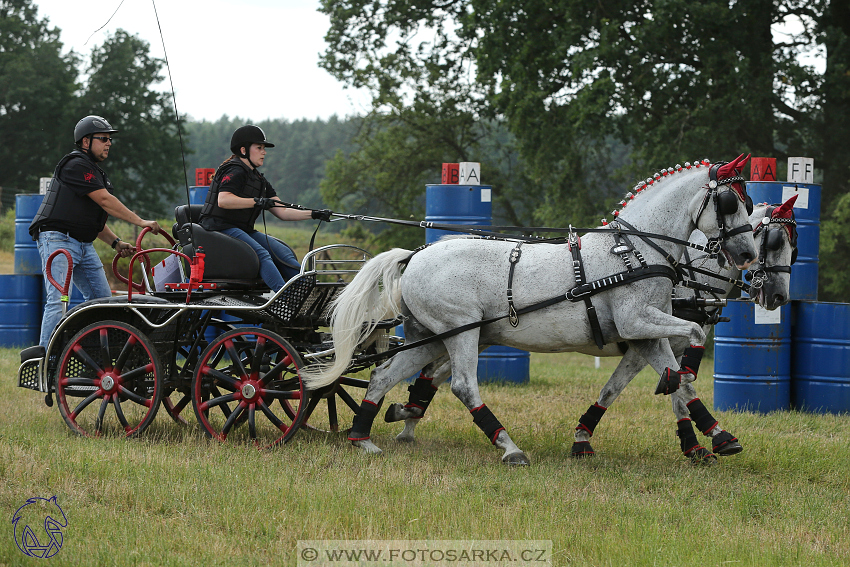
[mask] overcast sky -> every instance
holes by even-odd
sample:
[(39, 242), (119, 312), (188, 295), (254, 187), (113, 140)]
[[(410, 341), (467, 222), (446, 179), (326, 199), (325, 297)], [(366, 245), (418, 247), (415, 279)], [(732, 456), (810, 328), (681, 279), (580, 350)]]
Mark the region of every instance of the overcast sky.
[[(329, 27), (328, 17), (317, 12), (318, 0), (155, 0), (171, 70), (178, 110), (196, 119), (213, 121), (225, 114), (258, 122), (265, 119), (325, 119), (335, 114), (341, 117), (364, 113), (369, 100), (365, 92), (347, 89), (318, 66), (318, 55), (325, 50), (324, 36)], [(152, 0), (67, 0), (34, 0), (40, 17), (48, 17), (51, 26), (60, 28), (65, 51), (75, 50), (87, 60), (92, 47), (101, 45), (109, 33), (123, 29), (149, 42), (152, 56), (165, 58)], [(170, 90), (167, 79), (158, 89)]]

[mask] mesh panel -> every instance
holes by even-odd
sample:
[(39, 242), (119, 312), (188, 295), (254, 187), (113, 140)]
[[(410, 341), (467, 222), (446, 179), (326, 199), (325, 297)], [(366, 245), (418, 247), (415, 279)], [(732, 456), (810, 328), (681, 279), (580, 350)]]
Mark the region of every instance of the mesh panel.
[(315, 276), (303, 276), (298, 279), (287, 287), (281, 295), (269, 306), (268, 311), (278, 319), (284, 322), (290, 321), (298, 315), (302, 306), (314, 290), (316, 281)]
[(27, 361), (21, 365), (18, 374), (18, 386), (38, 391), (40, 391), (39, 384), (39, 378), (38, 373), (40, 358)]

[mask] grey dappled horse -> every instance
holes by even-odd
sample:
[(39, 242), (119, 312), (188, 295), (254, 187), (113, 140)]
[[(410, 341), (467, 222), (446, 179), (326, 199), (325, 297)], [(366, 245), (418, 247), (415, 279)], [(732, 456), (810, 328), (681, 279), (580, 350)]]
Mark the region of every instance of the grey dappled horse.
[[(502, 462), (527, 465), (528, 460), (480, 397), (477, 381), (477, 359), (480, 346), (504, 345), (536, 352), (576, 351), (601, 342), (625, 342), (657, 371), (667, 388), (681, 373), (667, 337), (681, 337), (693, 345), (701, 345), (706, 337), (700, 325), (671, 316), (673, 280), (664, 270), (672, 271), (669, 260), (681, 257), (683, 244), (662, 239), (650, 246), (640, 242), (618, 256), (610, 252), (617, 241), (613, 232), (587, 234), (572, 244), (528, 244), (517, 263), (519, 243), (514, 242), (463, 238), (440, 241), (415, 253), (395, 248), (368, 261), (334, 303), (331, 326), (335, 352), (334, 363), (305, 368), (301, 374), (307, 388), (316, 389), (333, 383), (351, 363), (356, 347), (373, 332), (379, 321), (402, 314), (406, 340), (415, 341), (470, 325), (470, 329), (396, 354), (373, 370), (370, 382), (349, 434), (349, 440), (369, 454), (382, 452), (370, 439), (370, 431), (382, 398), (393, 386), (447, 353), (452, 365), (452, 391), (472, 413), (473, 421), (494, 445), (503, 450)], [(710, 165), (708, 161), (692, 166), (672, 168), (641, 185), (617, 217), (640, 231), (685, 240), (696, 229), (717, 240), (726, 259), (740, 268), (747, 268), (757, 256), (747, 212), (747, 197), (739, 174), (748, 158), (740, 157), (731, 163)], [(628, 253), (657, 271), (656, 275), (605, 290), (589, 300), (561, 301), (527, 313), (525, 308), (549, 301), (574, 288), (580, 275), (588, 285), (622, 272)], [(515, 260), (511, 304), (506, 296), (512, 256)], [(579, 271), (574, 255), (579, 254), (585, 259)], [(518, 305), (516, 321), (507, 315)], [(498, 317), (482, 328), (473, 325)], [(596, 330), (590, 322), (592, 317), (599, 321)]]
[[(795, 261), (796, 233), (793, 211), (795, 196), (780, 206), (759, 205), (750, 216), (759, 255), (757, 268), (751, 270), (753, 286), (749, 300), (770, 311), (790, 301), (790, 265)], [(699, 399), (692, 383), (683, 380), (680, 388), (671, 394), (673, 411), (677, 419), (677, 432), (683, 454), (696, 463), (710, 463), (716, 460), (715, 454), (725, 456), (737, 454), (743, 449), (737, 438), (721, 428)], [(407, 404), (394, 403), (387, 409), (385, 420), (389, 422), (405, 420), (405, 428), (395, 439), (404, 442), (414, 442), (416, 425), (423, 416), (439, 386), (451, 376), (451, 366), (446, 356), (428, 365), (409, 388), (410, 398)], [(646, 362), (631, 349), (624, 354), (617, 345), (606, 345), (605, 350), (581, 350), (596, 356), (623, 356), (623, 359), (602, 390), (596, 404), (600, 409), (609, 407), (637, 374), (646, 366)], [(698, 272), (693, 275), (694, 280), (717, 288), (723, 292), (716, 296), (725, 299), (735, 286), (731, 280), (739, 279), (741, 272), (735, 267), (703, 254), (688, 258), (691, 264), (703, 270), (715, 273), (725, 279), (715, 278)], [(577, 426), (571, 454), (577, 457), (594, 455), (589, 441), (594, 429), (581, 423)], [(712, 439), (712, 453), (698, 443), (692, 427), (692, 419), (701, 432)], [(669, 340), (679, 363), (689, 344), (679, 337)], [(697, 292), (689, 288), (677, 286), (673, 296), (683, 299), (694, 296)], [(700, 312), (694, 312), (694, 319), (710, 319), (717, 308), (709, 307)], [(701, 232), (695, 231), (689, 241), (702, 245), (707, 244), (707, 239)], [(712, 323), (704, 323), (703, 330), (707, 333)]]

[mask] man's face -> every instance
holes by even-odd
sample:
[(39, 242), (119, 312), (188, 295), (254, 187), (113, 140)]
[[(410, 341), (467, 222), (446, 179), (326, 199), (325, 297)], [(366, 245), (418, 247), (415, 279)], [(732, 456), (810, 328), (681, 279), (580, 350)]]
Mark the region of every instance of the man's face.
[[(95, 133), (92, 137), (90, 146), (91, 152), (97, 162), (103, 161), (107, 158), (112, 142), (111, 134), (107, 133)], [(86, 149), (86, 140), (89, 138), (83, 138), (83, 149)]]

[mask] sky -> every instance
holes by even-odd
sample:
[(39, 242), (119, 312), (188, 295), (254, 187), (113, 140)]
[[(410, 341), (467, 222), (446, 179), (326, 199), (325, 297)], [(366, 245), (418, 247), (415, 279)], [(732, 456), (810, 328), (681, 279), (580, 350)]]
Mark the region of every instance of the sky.
[[(347, 88), (318, 66), (319, 54), (325, 50), (324, 36), (329, 28), (329, 18), (318, 12), (319, 0), (156, 0), (156, 14), (151, 0), (81, 0), (33, 0), (41, 18), (48, 18), (50, 27), (58, 27), (65, 52), (73, 50), (87, 61), (92, 48), (103, 44), (108, 35), (122, 29), (148, 42), (152, 56), (164, 59), (163, 43), (157, 24), (158, 13), (174, 86), (178, 111), (196, 120), (215, 121), (223, 115), (236, 116), (258, 122), (267, 119), (326, 119), (335, 114), (340, 117), (365, 113), (370, 99), (365, 91)], [(154, 87), (158, 90), (171, 90), (164, 67), (165, 82)]]

